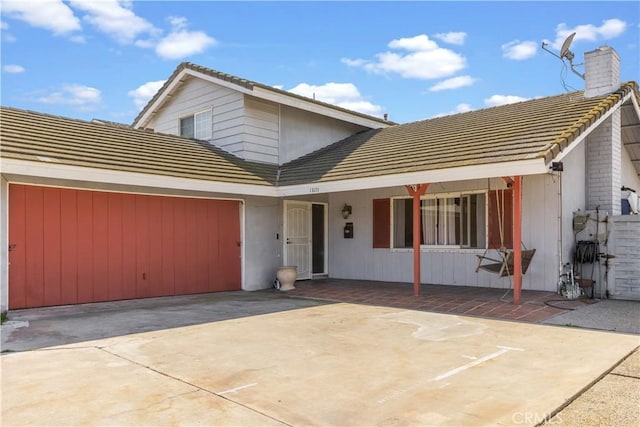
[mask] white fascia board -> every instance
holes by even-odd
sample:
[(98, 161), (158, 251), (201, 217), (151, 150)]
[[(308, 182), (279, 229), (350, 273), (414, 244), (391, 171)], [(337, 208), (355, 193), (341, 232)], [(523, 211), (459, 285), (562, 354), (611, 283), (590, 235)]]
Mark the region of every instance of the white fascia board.
[(254, 96), (258, 98), (270, 101), (333, 118), (371, 128), (383, 128), (391, 125), (382, 122), (370, 119), (338, 110), (274, 91), (270, 91), (261, 87), (255, 86), (251, 89), (246, 88), (236, 83), (231, 82), (203, 73), (185, 67), (172, 81), (134, 126), (134, 128), (141, 128), (146, 126), (155, 112), (165, 101), (182, 81), (186, 75), (188, 75), (246, 94)]
[(3, 174), (21, 175), (35, 177), (71, 180), (100, 183), (126, 185), (178, 190), (188, 190), (229, 194), (276, 197), (277, 192), (274, 186), (267, 186), (211, 181), (123, 171), (101, 169), (22, 160), (2, 158), (0, 162), (0, 166)]
[(389, 127), (391, 123), (385, 123), (343, 111), (334, 109), (329, 107), (301, 99), (277, 92), (272, 91), (259, 87), (254, 87), (252, 95), (262, 99), (268, 100), (280, 104), (340, 120), (351, 123), (374, 129)]
[[(598, 119), (573, 141), (552, 160), (552, 162), (559, 162), (565, 157), (576, 147), (592, 132), (596, 129), (607, 119), (616, 111), (630, 98), (632, 99), (635, 105), (635, 99), (632, 95), (632, 93), (628, 93), (624, 98), (602, 116)], [(637, 113), (639, 111), (636, 107)]]
[(428, 171), (353, 179), (328, 182), (314, 183), (298, 185), (284, 186), (278, 188), (278, 195), (282, 197), (313, 194), (372, 189), (424, 183), (447, 182), (501, 177), (508, 176), (544, 174), (548, 172), (547, 166), (541, 157), (536, 159), (499, 163), (433, 170)]
[(160, 108), (165, 101), (182, 81), (188, 70), (184, 68), (170, 83), (164, 90), (152, 105), (151, 104), (145, 113), (133, 126), (136, 129), (145, 127), (151, 119), (156, 110)]
[[(632, 104), (634, 107), (637, 116), (640, 120), (640, 106), (638, 103), (640, 100), (639, 100), (631, 93), (627, 96), (631, 98)], [(622, 103), (626, 102), (627, 97), (626, 96), (624, 100)]]

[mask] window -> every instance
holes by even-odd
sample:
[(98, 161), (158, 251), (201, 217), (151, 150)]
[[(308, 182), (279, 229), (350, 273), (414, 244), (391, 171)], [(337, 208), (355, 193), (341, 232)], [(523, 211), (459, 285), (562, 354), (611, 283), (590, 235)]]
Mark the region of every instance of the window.
[(180, 119), (180, 135), (186, 137), (202, 140), (210, 140), (212, 137), (212, 110), (208, 110), (189, 116)]
[[(476, 194), (447, 195), (424, 198), (420, 203), (420, 244), (431, 246), (448, 246), (472, 248), (484, 248), (486, 244), (485, 205), (485, 193)], [(393, 200), (393, 247), (398, 248), (409, 248), (413, 246), (413, 216), (412, 199), (407, 198)]]

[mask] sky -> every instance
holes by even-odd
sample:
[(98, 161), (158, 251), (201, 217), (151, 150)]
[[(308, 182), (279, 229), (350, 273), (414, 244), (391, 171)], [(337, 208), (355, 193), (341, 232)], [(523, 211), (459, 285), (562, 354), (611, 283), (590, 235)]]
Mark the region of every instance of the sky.
[(409, 122), (584, 89), (584, 81), (570, 70), (568, 61), (556, 57), (564, 40), (572, 33), (576, 34), (570, 47), (576, 72), (584, 73), (583, 54), (603, 45), (614, 47), (621, 59), (620, 81), (640, 81), (640, 1), (508, 2), (504, 1), (392, 2), (379, 1), (269, 2), (82, 0), (0, 0), (1, 84), (1, 105), (87, 120), (95, 118), (129, 124), (183, 60), (364, 113), (402, 123)]

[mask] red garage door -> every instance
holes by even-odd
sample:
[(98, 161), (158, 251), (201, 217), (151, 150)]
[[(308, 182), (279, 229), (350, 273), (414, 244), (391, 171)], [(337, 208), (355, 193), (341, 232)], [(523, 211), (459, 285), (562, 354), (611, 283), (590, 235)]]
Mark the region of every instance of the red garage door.
[(11, 184), (9, 188), (9, 240), (10, 244), (9, 289), (9, 308), (13, 309), (127, 299), (233, 290), (241, 288), (240, 225), (239, 201), (232, 201), (139, 195), (54, 188)]

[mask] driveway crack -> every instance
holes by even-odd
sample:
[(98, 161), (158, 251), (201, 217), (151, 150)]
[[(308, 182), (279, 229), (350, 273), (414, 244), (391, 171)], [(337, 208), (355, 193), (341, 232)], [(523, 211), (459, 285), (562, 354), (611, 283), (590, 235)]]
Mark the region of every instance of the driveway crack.
[(230, 398), (222, 394), (217, 393), (185, 380), (171, 375), (154, 368), (131, 359), (109, 350), (105, 347), (95, 347), (104, 352), (136, 365), (154, 372), (158, 374), (192, 387), (198, 390), (217, 397), (256, 413), (284, 425), (292, 427), (292, 425), (282, 420), (276, 418), (266, 413), (240, 402)]

